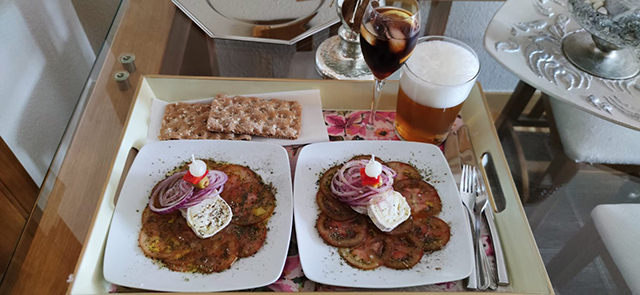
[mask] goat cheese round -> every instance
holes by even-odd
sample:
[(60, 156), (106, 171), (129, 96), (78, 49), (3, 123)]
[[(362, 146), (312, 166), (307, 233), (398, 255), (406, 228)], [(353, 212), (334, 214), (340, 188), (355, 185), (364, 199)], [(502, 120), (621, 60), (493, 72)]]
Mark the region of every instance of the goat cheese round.
[(203, 238), (208, 238), (214, 235), (229, 225), (233, 215), (230, 207), (218, 194), (214, 197), (205, 199), (198, 204), (186, 209), (180, 209), (181, 212), (187, 223), (198, 237)]
[(367, 206), (367, 214), (375, 225), (383, 232), (388, 232), (392, 230), (411, 216), (411, 209), (406, 200), (401, 194), (396, 191), (390, 191), (390, 192), (385, 199), (378, 203)]

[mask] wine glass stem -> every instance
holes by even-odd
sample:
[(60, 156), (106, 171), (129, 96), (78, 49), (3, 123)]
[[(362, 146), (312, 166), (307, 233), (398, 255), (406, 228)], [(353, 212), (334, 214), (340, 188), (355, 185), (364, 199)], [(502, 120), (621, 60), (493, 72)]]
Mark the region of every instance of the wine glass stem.
[(374, 130), (374, 125), (375, 117), (379, 101), (382, 91), (383, 88), (386, 82), (386, 78), (381, 80), (376, 78), (375, 80), (374, 91), (373, 99), (371, 109), (371, 113), (369, 118), (369, 122), (367, 123), (366, 128), (369, 130)]

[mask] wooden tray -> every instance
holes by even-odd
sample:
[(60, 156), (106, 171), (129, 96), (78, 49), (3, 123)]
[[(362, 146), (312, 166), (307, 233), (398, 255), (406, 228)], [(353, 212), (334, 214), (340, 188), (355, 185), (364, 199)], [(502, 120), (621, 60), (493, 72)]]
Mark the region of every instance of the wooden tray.
[[(371, 81), (357, 81), (221, 78), (150, 75), (142, 77), (138, 86), (134, 102), (130, 110), (116, 159), (112, 165), (108, 181), (104, 186), (102, 196), (95, 213), (91, 228), (74, 273), (75, 278), (68, 292), (70, 294), (107, 294), (111, 284), (105, 280), (102, 273), (104, 252), (109, 226), (115, 207), (119, 184), (126, 166), (131, 159), (130, 155), (146, 143), (152, 97), (171, 102), (210, 97), (219, 92), (245, 94), (312, 89), (320, 89), (323, 109), (349, 109), (364, 110), (369, 109), (373, 87)], [(500, 182), (506, 199), (506, 209), (494, 215), (502, 240), (511, 284), (495, 294), (554, 294), (527, 220), (494, 127), (481, 87), (478, 83), (471, 92), (461, 112), (464, 122), (468, 125), (477, 158), (487, 151), (492, 153)], [(379, 106), (379, 110), (394, 110), (398, 88), (398, 81), (389, 81), (383, 91)]]

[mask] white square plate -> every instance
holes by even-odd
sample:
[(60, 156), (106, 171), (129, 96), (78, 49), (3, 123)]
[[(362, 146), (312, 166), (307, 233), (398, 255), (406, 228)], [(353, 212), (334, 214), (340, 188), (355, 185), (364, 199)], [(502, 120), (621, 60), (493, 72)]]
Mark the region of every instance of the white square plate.
[[(413, 142), (391, 141), (343, 141), (313, 144), (303, 148), (298, 157), (294, 185), (294, 211), (297, 240), (302, 268), (307, 277), (316, 282), (339, 286), (366, 288), (391, 288), (415, 286), (460, 280), (469, 276), (473, 266), (473, 247), (470, 229), (465, 216), (466, 212), (461, 203), (457, 188), (448, 165), (440, 149), (433, 145)], [(373, 154), (387, 161), (400, 161), (410, 163), (416, 166), (426, 180), (436, 188), (442, 200), (442, 211), (438, 216), (451, 226), (451, 239), (444, 249), (425, 255), (417, 265), (407, 270), (396, 270), (385, 267), (380, 267), (373, 270), (364, 271), (352, 267), (342, 260), (336, 248), (325, 243), (316, 230), (315, 225), (319, 210), (315, 198), (318, 188), (318, 180), (324, 171), (337, 163), (342, 163), (356, 154)]]
[[(165, 291), (200, 292), (223, 291), (254, 288), (271, 284), (279, 278), (284, 266), (291, 236), (293, 205), (290, 170), (288, 156), (284, 148), (272, 144), (234, 141), (192, 140), (190, 141), (166, 141), (149, 143), (141, 149), (133, 163), (122, 188), (112, 221), (107, 242), (104, 259), (104, 275), (106, 280), (118, 285), (144, 289)], [(273, 215), (268, 222), (269, 231), (264, 245), (254, 256), (237, 260), (228, 270), (219, 273), (205, 274), (174, 272), (146, 257), (138, 246), (138, 236), (141, 229), (141, 215), (148, 202), (150, 192), (154, 185), (165, 177), (166, 173), (190, 158), (192, 153), (198, 158), (212, 159), (247, 166), (260, 175), (266, 183), (272, 183), (276, 190), (276, 207)]]

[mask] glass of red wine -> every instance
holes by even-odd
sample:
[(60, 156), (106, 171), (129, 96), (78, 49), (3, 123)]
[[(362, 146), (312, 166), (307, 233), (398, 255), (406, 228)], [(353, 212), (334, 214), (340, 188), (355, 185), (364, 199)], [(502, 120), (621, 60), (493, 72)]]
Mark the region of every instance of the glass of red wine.
[(419, 4), (417, 0), (370, 0), (364, 13), (360, 31), (360, 45), (365, 60), (375, 78), (374, 93), (369, 121), (366, 125), (368, 130), (373, 130), (374, 119), (381, 93), (387, 78), (401, 67), (411, 54), (416, 45), (420, 29), (420, 21)]

